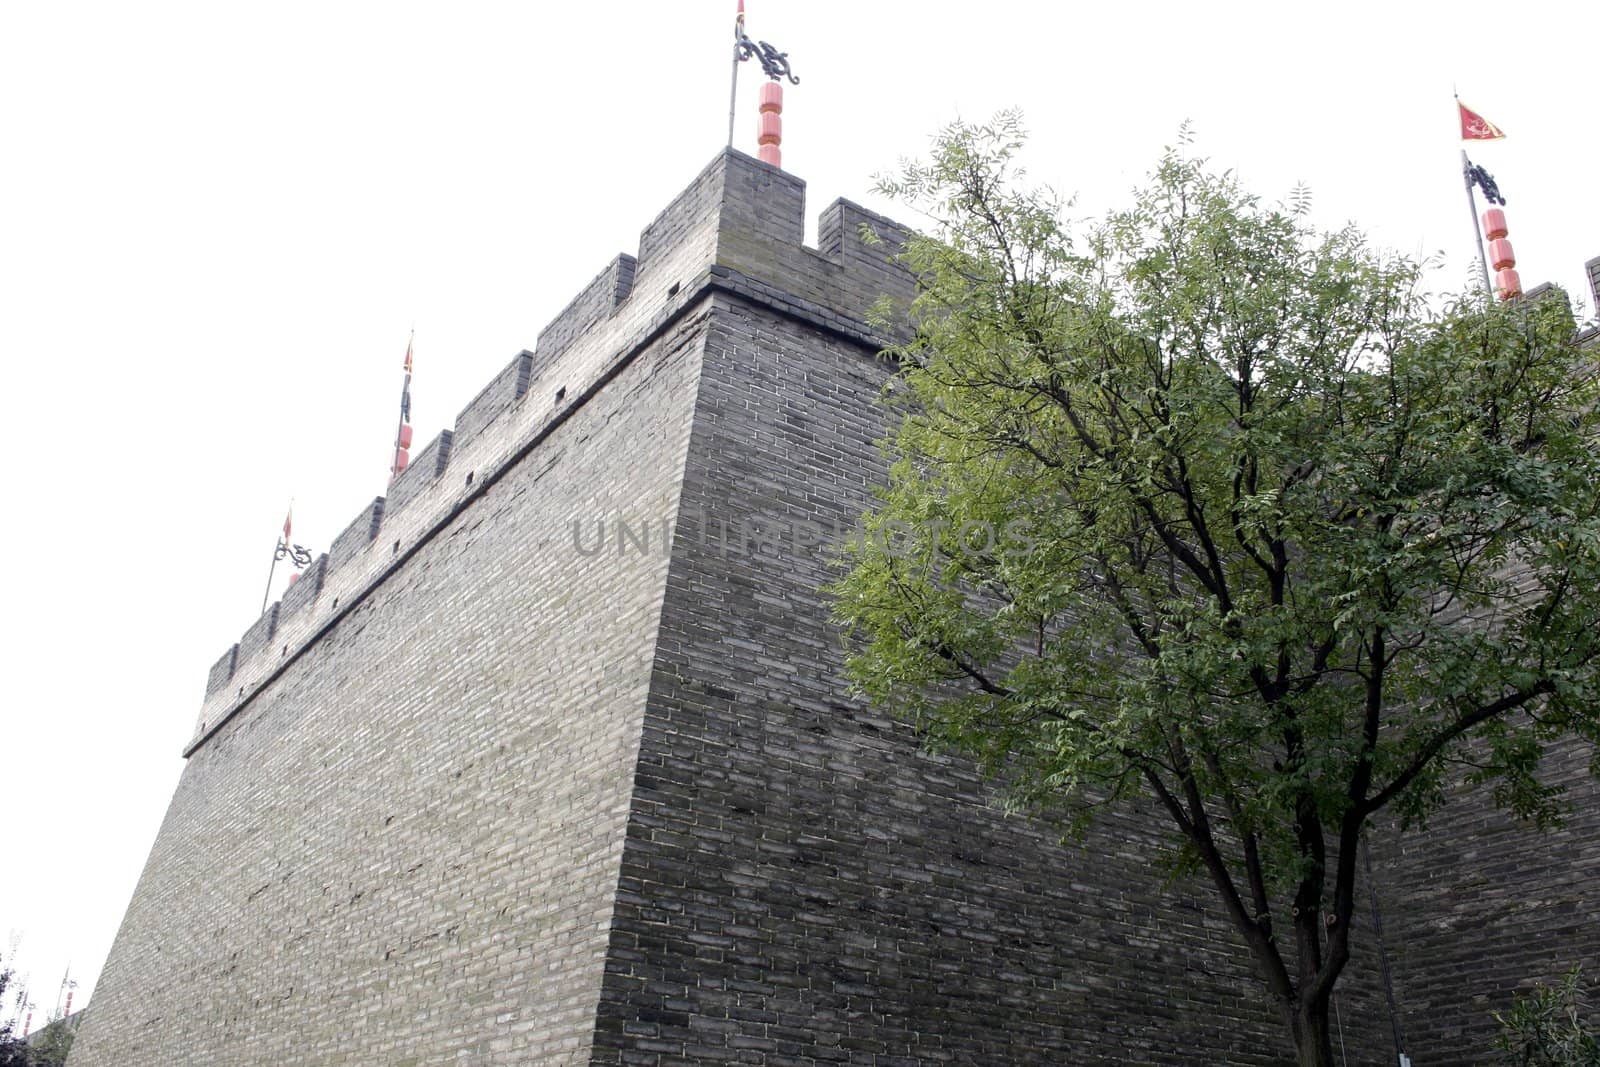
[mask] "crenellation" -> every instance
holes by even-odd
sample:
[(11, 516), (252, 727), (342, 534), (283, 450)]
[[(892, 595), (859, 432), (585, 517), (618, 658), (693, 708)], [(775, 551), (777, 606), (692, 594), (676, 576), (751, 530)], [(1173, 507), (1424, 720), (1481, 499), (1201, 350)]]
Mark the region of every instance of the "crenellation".
[(391, 482), (386, 498), (385, 509), (386, 520), (390, 521), (417, 497), (425, 493), (444, 472), (450, 461), (454, 436), (452, 431), (444, 430), (412, 458), (406, 470)]
[(731, 152), (726, 163), (722, 230), (724, 235), (753, 236), (771, 243), (775, 247), (790, 247), (803, 245), (806, 220), (806, 182), (796, 175), (767, 165), (741, 153)]
[(205, 696), (209, 697), (225, 687), (234, 674), (239, 648), (237, 642), (213, 664), (209, 671)]
[[(718, 154), (680, 196), (641, 232), (638, 257), (619, 253), (541, 333), (532, 351), (522, 350), (461, 412), (454, 428), (429, 445), (391, 485), (388, 498), (379, 498), (331, 544), (319, 587), (329, 604), (352, 604), (385, 573), (395, 553), (373, 555), (354, 573), (349, 567), (386, 526), (385, 540), (407, 547), (474, 492), (471, 480), (441, 477), (449, 465), (471, 473), (479, 485), (618, 365), (620, 353), (666, 326), (715, 288), (765, 302), (786, 314), (809, 319), (870, 346), (889, 342), (867, 322), (879, 295), (888, 295), (904, 306), (913, 290), (911, 278), (892, 258), (908, 230), (893, 221), (841, 198), (818, 219), (823, 251), (803, 247), (805, 182), (734, 150)], [(196, 728), (218, 725), (249, 697), (210, 688)], [(247, 693), (280, 666), (281, 654), (254, 664), (240, 654), (230, 671)], [(286, 634), (290, 642), (314, 639), (325, 619), (299, 616)], [(875, 245), (861, 240), (863, 223), (884, 239)]]
[(453, 448), (462, 449), (526, 392), (531, 380), (533, 353), (524, 349), (462, 410), (455, 420)]
[[(760, 301), (785, 314), (820, 325), (863, 344), (882, 346), (895, 339), (880, 333), (874, 317), (880, 297), (888, 296), (903, 312), (915, 293), (914, 279), (895, 259), (911, 230), (850, 200), (836, 199), (818, 218), (818, 249), (803, 247), (804, 181), (728, 149), (715, 157), (680, 196), (641, 232), (638, 258), (619, 253), (540, 334), (533, 351), (523, 351), (460, 413), (455, 432), (445, 431), (392, 484), (388, 500), (380, 498), (336, 539), (323, 566), (321, 586), (375, 539), (382, 524), (406, 512), (404, 526), (393, 531), (396, 554), (473, 494), (471, 477), (443, 479), (445, 469), (457, 455), (472, 477), (488, 477), (605, 376), (637, 337), (651, 335), (713, 289)], [(340, 574), (329, 603), (354, 603), (372, 582), (380, 581), (393, 554), (372, 556), (359, 572)], [(272, 658), (255, 668), (236, 650), (226, 674), (255, 685), (276, 665)], [(221, 722), (233, 697), (209, 683), (201, 721)], [(298, 599), (287, 599), (279, 626), (299, 607)], [(316, 627), (296, 628), (294, 638), (314, 639)], [(525, 396), (530, 399), (512, 420), (502, 417)], [(1599, 258), (1590, 261), (1591, 276), (1600, 269)]]
[[(442, 475), (448, 466), (452, 457), (454, 448), (454, 434), (452, 430), (442, 430), (424, 451), (432, 450), (434, 454), (433, 463), (433, 477), (438, 477)], [(427, 465), (425, 461), (422, 465), (426, 469)]]
[[(724, 154), (721, 224), (718, 232), (715, 263), (753, 282), (770, 286), (842, 320), (850, 329), (862, 329), (874, 318), (879, 298), (888, 297), (902, 317), (915, 292), (914, 278), (894, 259), (910, 230), (902, 225), (841, 198), (832, 204), (819, 217), (819, 249), (809, 249), (802, 245), (805, 195), (805, 183), (738, 152)], [(861, 235), (862, 224), (871, 227), (878, 240), (870, 244)]]
[(728, 150), (713, 159), (677, 198), (641, 231), (635, 274), (642, 276), (651, 274), (669, 255), (691, 244), (701, 244), (704, 259), (714, 255), (717, 224), (722, 204), (723, 174), (727, 160), (737, 154)]
[(274, 602), (243, 635), (237, 645), (237, 663), (246, 663), (260, 651), (267, 648), (276, 633), (281, 602)]
[[(878, 270), (885, 264), (885, 256), (897, 255), (912, 235), (911, 228), (844, 198), (838, 198), (819, 215), (818, 250), (836, 262), (849, 266)], [(864, 235), (863, 229), (872, 235), (870, 242)]]
[(387, 498), (377, 497), (363, 509), (333, 541), (328, 551), (329, 561), (326, 572), (330, 575), (337, 571), (368, 546), (376, 537), (381, 526)]
[(716, 263), (750, 275), (776, 281), (782, 275), (773, 270), (795, 259), (795, 253), (803, 247), (805, 220), (805, 183), (800, 179), (735, 151), (725, 153), (717, 241)]
[(574, 342), (589, 332), (598, 321), (611, 315), (631, 294), (638, 260), (632, 255), (620, 253), (539, 333), (533, 350), (536, 373), (543, 375)]
[(314, 601), (321, 592), (324, 582), (329, 554), (323, 553), (286, 589), (280, 601), (279, 626), (281, 627), (298, 612)]

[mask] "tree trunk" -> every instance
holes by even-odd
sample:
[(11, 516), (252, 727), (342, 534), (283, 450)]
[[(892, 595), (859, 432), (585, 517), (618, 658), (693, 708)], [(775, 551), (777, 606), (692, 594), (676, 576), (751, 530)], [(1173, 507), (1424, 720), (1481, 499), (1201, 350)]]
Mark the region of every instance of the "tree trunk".
[(1335, 1067), (1336, 1061), (1334, 1057), (1330, 1024), (1329, 999), (1325, 997), (1318, 1002), (1300, 1004), (1294, 1014), (1292, 1027), (1297, 1057), (1296, 1062), (1299, 1067)]

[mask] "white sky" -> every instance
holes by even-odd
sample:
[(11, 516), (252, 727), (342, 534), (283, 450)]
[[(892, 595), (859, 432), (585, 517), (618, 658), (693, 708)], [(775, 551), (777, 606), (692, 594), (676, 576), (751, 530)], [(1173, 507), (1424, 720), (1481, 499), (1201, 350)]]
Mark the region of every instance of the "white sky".
[[(0, 9), (0, 417), (8, 438), (0, 647), (0, 781), (6, 788), (7, 859), (0, 873), (0, 937), (16, 931), (41, 1014), (50, 1010), (69, 961), (83, 1002), (106, 956), (179, 774), (209, 668), (254, 618), (287, 499), (295, 496), (295, 540), (319, 552), (384, 485), (407, 332), (416, 325), (415, 428), (424, 444), (618, 251), (636, 251), (638, 233), (725, 142), (732, 0), (572, 3), (92, 3), (9, 0)], [(1450, 257), (1441, 285), (1466, 285), (1473, 263), (1451, 89), (1508, 132), (1510, 139), (1469, 149), (1501, 182), (1524, 283), (1553, 280), (1588, 300), (1582, 262), (1600, 253), (1593, 72), (1600, 17), (1592, 3), (1545, 4), (1521, 20), (1506, 3), (997, 4), (749, 0), (749, 33), (787, 50), (803, 83), (786, 91), (785, 168), (808, 181), (810, 216), (841, 195), (913, 221), (870, 195), (871, 177), (922, 151), (940, 124), (1020, 104), (1034, 133), (1030, 175), (1078, 195), (1085, 216), (1119, 205), (1188, 117), (1200, 135), (1196, 150), (1273, 200), (1309, 182), (1321, 224), (1362, 223), (1382, 246)], [(737, 145), (753, 154), (755, 64), (744, 65)]]

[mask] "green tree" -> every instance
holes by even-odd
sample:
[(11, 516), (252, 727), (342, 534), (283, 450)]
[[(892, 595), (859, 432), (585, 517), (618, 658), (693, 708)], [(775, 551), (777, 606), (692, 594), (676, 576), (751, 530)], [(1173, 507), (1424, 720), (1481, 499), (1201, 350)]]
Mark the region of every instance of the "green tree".
[(1539, 985), (1529, 993), (1516, 998), (1510, 1011), (1504, 1015), (1496, 1013), (1495, 1018), (1503, 1027), (1495, 1047), (1501, 1054), (1501, 1062), (1514, 1067), (1600, 1067), (1600, 1038), (1583, 1018), (1584, 994), (1579, 968), (1575, 967), (1554, 986)]
[(1575, 347), (1572, 316), (1561, 300), (1503, 305), (1466, 297), (1435, 313), (1419, 291), (1419, 265), (1373, 251), (1354, 229), (1320, 234), (1308, 225), (1303, 191), (1279, 208), (1171, 149), (1131, 207), (1073, 233), (1054, 194), (1018, 183), (1019, 118), (1008, 112), (986, 126), (954, 125), (937, 137), (932, 157), (882, 184), (933, 222), (903, 255), (923, 283), (886, 401), (896, 409), (888, 483), (833, 591), (858, 685), (876, 702), (912, 716), (930, 742), (972, 753), (1014, 785), (1019, 802), (1066, 807), (1079, 816), (1143, 793), (1172, 829), (1179, 868), (1204, 873), (1250, 954), (1305, 1066), (1332, 1064), (1329, 999), (1350, 955), (1360, 839), (1380, 812), (1412, 826), (1445, 800), (1449, 771), (1492, 782), (1498, 801), (1541, 823), (1559, 818), (1562, 798), (1535, 776), (1543, 746), (1567, 732), (1599, 738), (1600, 557), (1595, 366)]
[[(0, 1067), (29, 1067), (30, 1060), (28, 1047), (25, 1041), (15, 1035), (12, 1022), (8, 1020), (0, 1023)], [(0, 955), (0, 1011), (4, 1011), (4, 1002), (8, 991), (14, 983), (14, 971), (4, 957)], [(21, 995), (15, 996), (17, 1008), (24, 1008)]]
[(77, 1025), (71, 1018), (59, 1017), (51, 1020), (29, 1043), (30, 1067), (63, 1067), (77, 1032)]

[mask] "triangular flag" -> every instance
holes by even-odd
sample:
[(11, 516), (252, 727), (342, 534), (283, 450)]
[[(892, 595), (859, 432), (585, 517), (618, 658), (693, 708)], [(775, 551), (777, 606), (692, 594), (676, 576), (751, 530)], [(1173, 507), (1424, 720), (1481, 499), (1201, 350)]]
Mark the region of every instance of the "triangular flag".
[(291, 504), (284, 523), (283, 530), (283, 543), (287, 545), (291, 542), (292, 516), (292, 504)]
[(412, 339), (408, 341), (408, 345), (404, 363), (404, 371), (408, 376), (412, 374), (413, 366), (413, 353), (414, 333)]
[(1462, 140), (1490, 140), (1501, 139), (1506, 136), (1500, 128), (1468, 107), (1457, 99)]

